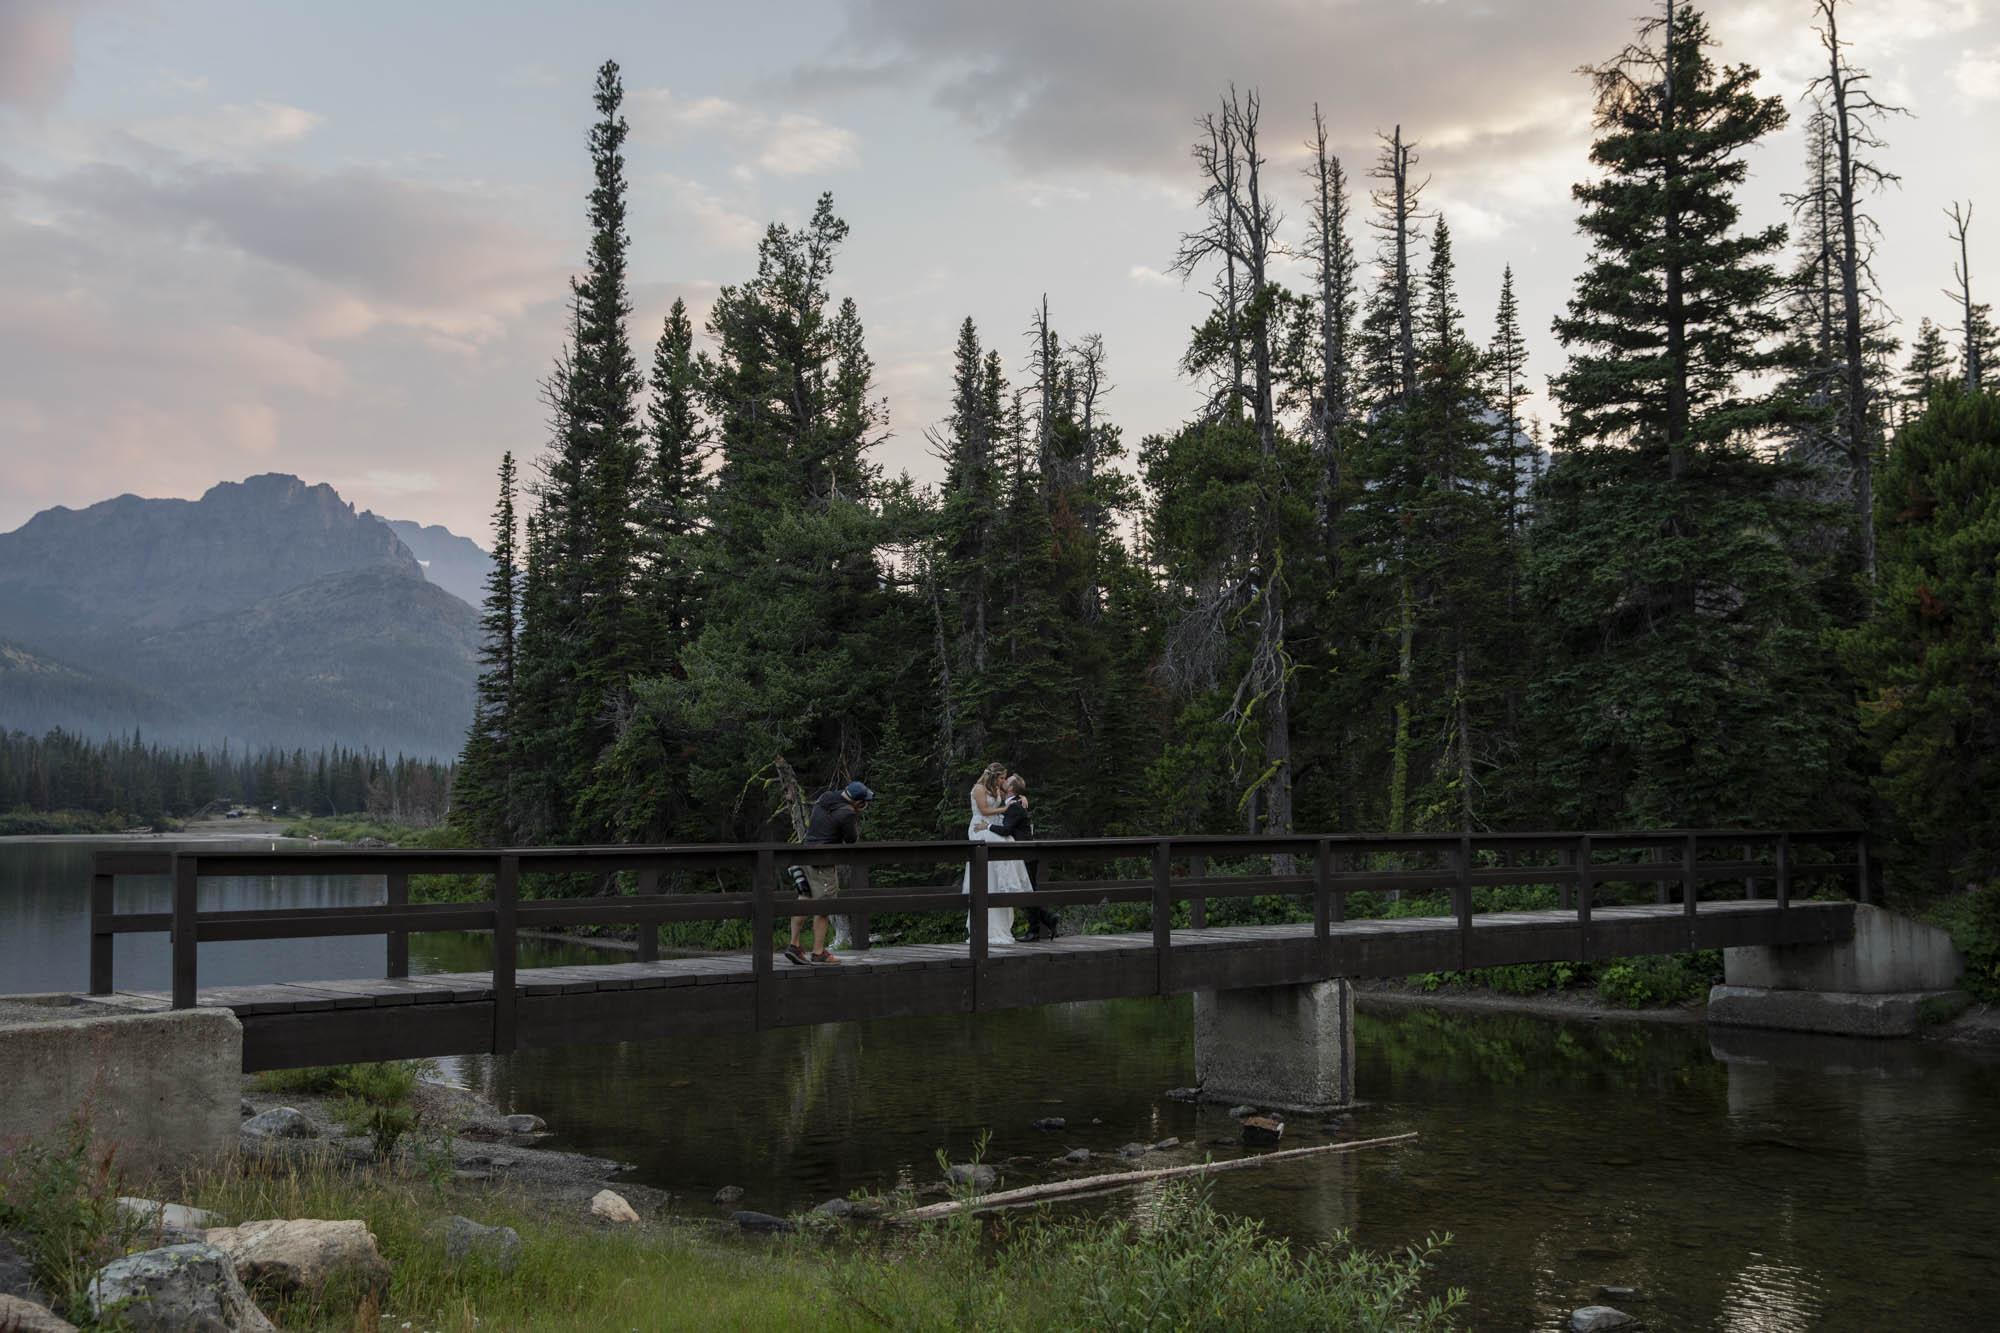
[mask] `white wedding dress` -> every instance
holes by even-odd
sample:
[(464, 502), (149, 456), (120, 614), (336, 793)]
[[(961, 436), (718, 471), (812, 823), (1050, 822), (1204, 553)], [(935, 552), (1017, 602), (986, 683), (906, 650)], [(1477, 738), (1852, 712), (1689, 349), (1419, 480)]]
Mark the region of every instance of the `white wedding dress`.
[[(990, 859), (988, 863), (988, 895), (1031, 892), (1025, 861)], [(971, 816), (967, 836), (973, 840), (1007, 844), (1012, 841), (989, 826), (999, 821), (1000, 815), (989, 817), (979, 811), (976, 787), (969, 797)], [(1011, 907), (988, 907), (988, 947), (1013, 943), (1012, 928), (1015, 909)], [(962, 893), (969, 895), (971, 888), (971, 868), (968, 864), (962, 880)], [(968, 913), (967, 930), (970, 938), (971, 921)]]

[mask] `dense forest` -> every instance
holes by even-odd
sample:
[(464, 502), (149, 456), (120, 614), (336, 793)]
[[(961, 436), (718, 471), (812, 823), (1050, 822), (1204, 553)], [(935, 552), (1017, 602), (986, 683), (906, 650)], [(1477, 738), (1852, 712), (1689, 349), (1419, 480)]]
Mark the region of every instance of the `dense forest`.
[(117, 818), (115, 822), (158, 825), (171, 818), (187, 818), (220, 803), (254, 806), (288, 815), (366, 814), (406, 824), (429, 825), (443, 820), (451, 785), (451, 767), (437, 762), (347, 749), (241, 751), (161, 748), (138, 735), (95, 742), (57, 730), (40, 737), (0, 730), (0, 824), (9, 812), (33, 815), (60, 811)]
[[(925, 433), (944, 470), (937, 487), (886, 475), (870, 454), (886, 435), (859, 304), (834, 281), (847, 226), (824, 195), (805, 224), (769, 227), (753, 274), (720, 291), (701, 331), (677, 301), (645, 362), (631, 340), (622, 83), (611, 61), (596, 80), (589, 260), (572, 284), (566, 343), (544, 385), (552, 437), (528, 473), (501, 464), (479, 706), (457, 774), (453, 821), (473, 840), (512, 844), (736, 840), (788, 835), (794, 796), (859, 776), (876, 789), (869, 838), (953, 836), (974, 774), (996, 757), (1029, 777), (1041, 834), (1871, 825), (1910, 885), (2000, 884), (1995, 565), (2000, 540), (2000, 347), (1964, 257), (1970, 205), (1951, 203), (1958, 326), (1918, 325), (1906, 348), (1872, 273), (1871, 195), (1887, 181), (1896, 110), (1875, 101), (1830, 0), (1815, 8), (1824, 72), (1803, 94), (1810, 151), (1784, 227), (1744, 225), (1745, 152), (1787, 123), (1789, 97), (1760, 92), (1757, 70), (1720, 59), (1701, 14), (1670, 2), (1597, 68), (1589, 177), (1573, 191), (1589, 254), (1555, 322), (1565, 364), (1530, 367), (1511, 272), (1497, 293), (1460, 290), (1447, 217), (1426, 205), (1419, 139), (1396, 126), (1365, 165), (1342, 162), (1315, 114), (1305, 176), (1274, 176), (1258, 94), (1231, 89), (1199, 122), (1190, 162), (1203, 210), (1175, 265), (1210, 301), (1182, 359), (1204, 406), (1174, 433), (1128, 442), (1116, 422), (1110, 350), (1045, 296), (1024, 293), (1027, 356), (966, 318), (957, 333), (951, 414)], [(1522, 415), (1532, 382), (1546, 376), (1558, 416), (1545, 439)]]

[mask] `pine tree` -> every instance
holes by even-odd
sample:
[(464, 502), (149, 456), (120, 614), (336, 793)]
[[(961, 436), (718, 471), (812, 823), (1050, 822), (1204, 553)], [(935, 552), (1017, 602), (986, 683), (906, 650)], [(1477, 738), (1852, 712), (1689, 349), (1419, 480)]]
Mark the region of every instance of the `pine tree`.
[(1734, 193), (1745, 177), (1744, 151), (1785, 120), (1780, 100), (1755, 97), (1750, 67), (1712, 65), (1704, 20), (1669, 1), (1666, 21), (1646, 24), (1641, 41), (1592, 73), (1597, 95), (1593, 159), (1603, 174), (1574, 188), (1592, 254), (1556, 330), (1571, 358), (1552, 384), (1565, 415), (1559, 450), (1543, 482), (1530, 561), (1531, 618), (1546, 631), (1534, 689), (1549, 812), (1574, 827), (1703, 826), (1827, 818), (1842, 741), (1836, 693), (1814, 649), (1825, 630), (1807, 577), (1778, 539), (1817, 512), (1779, 492), (1795, 471), (1752, 447), (1779, 409), (1745, 386), (1774, 359), (1764, 345), (1778, 330), (1768, 304), (1780, 281), (1768, 258), (1784, 244), (1783, 227), (1740, 233)]
[(1864, 731), (1881, 766), (1875, 787), (1895, 816), (1895, 840), (1903, 862), (1931, 887), (1955, 891), (1980, 885), (1990, 903), (2000, 896), (2000, 604), (1994, 597), (1994, 570), (2000, 563), (2000, 395), (1943, 383), (1928, 401), (1928, 409), (1901, 432), (1885, 463), (1876, 516), (1881, 540), (1881, 575), (1874, 619), (1847, 635), (1847, 657), (1860, 681)]
[(515, 537), (516, 472), (512, 452), (506, 452), (499, 467), (499, 494), (494, 513), (494, 545), (481, 624), (483, 638), (474, 718), (454, 785), (452, 818), (476, 842), (502, 846), (511, 841), (509, 782), (513, 770), (516, 640), (520, 598)]
[(1906, 404), (1914, 405), (1920, 414), (1938, 386), (1948, 380), (1950, 372), (1950, 356), (1940, 329), (1926, 317), (1921, 319), (1901, 383)]
[(694, 352), (692, 324), (684, 301), (677, 297), (667, 316), (654, 354), (646, 431), (649, 458), (639, 511), (639, 544), (645, 570), (640, 591), (645, 629), (641, 639), (648, 663), (677, 669), (679, 654), (699, 633), (702, 598), (696, 545), (705, 498), (704, 468), (710, 435), (699, 409), (699, 370)]
[(1992, 321), (1990, 303), (1974, 301), (1971, 281), (1969, 236), (1972, 208), (1969, 202), (1963, 205), (1954, 202), (1948, 212), (1954, 224), (1952, 234), (1958, 253), (1954, 262), (1953, 275), (1957, 290), (1946, 292), (1960, 307), (1959, 373), (1962, 386), (1968, 390), (1977, 390), (2000, 378), (2000, 335)]

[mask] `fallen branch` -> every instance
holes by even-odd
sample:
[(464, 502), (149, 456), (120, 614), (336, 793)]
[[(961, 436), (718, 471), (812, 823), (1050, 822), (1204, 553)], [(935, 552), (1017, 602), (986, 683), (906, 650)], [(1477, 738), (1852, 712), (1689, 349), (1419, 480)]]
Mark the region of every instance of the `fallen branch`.
[(1262, 1166), (1312, 1156), (1406, 1143), (1419, 1137), (1416, 1131), (1403, 1134), (1266, 1153), (1228, 1161), (1105, 1174), (1021, 1188), (923, 1206), (894, 1215), (892, 1221), (911, 1222), (934, 1220), (967, 1210), (1014, 1206), (1046, 1199), (1127, 1188), (1149, 1181)]

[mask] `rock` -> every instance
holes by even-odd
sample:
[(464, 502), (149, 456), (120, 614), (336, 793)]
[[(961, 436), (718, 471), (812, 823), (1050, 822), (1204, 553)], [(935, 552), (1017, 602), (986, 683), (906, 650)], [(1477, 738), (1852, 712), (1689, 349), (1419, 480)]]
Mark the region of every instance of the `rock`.
[(502, 1123), (511, 1134), (533, 1134), (546, 1132), (546, 1123), (541, 1117), (530, 1114), (514, 1114), (503, 1117)]
[(1058, 1116), (1052, 1116), (1039, 1119), (1033, 1123), (1033, 1128), (1040, 1131), (1049, 1132), (1061, 1131), (1067, 1127), (1065, 1118)]
[(144, 1229), (160, 1228), (169, 1230), (198, 1232), (206, 1228), (218, 1225), (223, 1220), (220, 1216), (209, 1211), (142, 1198), (121, 1196), (115, 1201), (120, 1214)]
[(11, 1294), (0, 1294), (0, 1328), (13, 1333), (77, 1333), (75, 1326), (60, 1318), (43, 1305)]
[(1608, 1306), (1588, 1306), (1573, 1310), (1570, 1319), (1571, 1333), (1605, 1333), (1609, 1330), (1621, 1329), (1636, 1325), (1638, 1321), (1635, 1317)]
[(1074, 1165), (1086, 1163), (1091, 1160), (1092, 1155), (1091, 1150), (1084, 1148), (1076, 1148), (1065, 1154), (1060, 1160), (1066, 1163)]
[(1283, 1122), (1273, 1117), (1253, 1115), (1243, 1119), (1243, 1143), (1250, 1146), (1268, 1146), (1280, 1142), (1284, 1128)]
[(1623, 1286), (1600, 1286), (1597, 1291), (1597, 1297), (1601, 1300), (1631, 1300), (1637, 1298), (1637, 1293), (1634, 1288)]
[(185, 1333), (188, 1329), (209, 1333), (277, 1333), (272, 1324), (251, 1301), (228, 1254), (210, 1244), (194, 1243), (165, 1247), (122, 1257), (101, 1268), (91, 1281), (88, 1293), (92, 1317), (108, 1321), (115, 1311), (123, 1327), (134, 1333)]
[(1180, 1140), (1176, 1137), (1169, 1137), (1152, 1145), (1153, 1151), (1165, 1151), (1177, 1148), (1180, 1144)]
[(252, 1117), (256, 1114), (256, 1110), (253, 1104), (247, 1098), (240, 1100), (240, 1114), (242, 1118), (247, 1119)]
[(1149, 1149), (1149, 1145), (1136, 1142), (1130, 1142), (1120, 1147), (1120, 1155), (1126, 1158), (1134, 1158), (1144, 1155)]
[(593, 1215), (615, 1223), (638, 1223), (640, 1219), (627, 1200), (612, 1190), (602, 1188), (590, 1201), (590, 1211)]
[(886, 1216), (890, 1210), (888, 1205), (878, 1197), (851, 1200), (851, 1216), (857, 1220), (872, 1220)]
[(855, 1210), (851, 1201), (845, 1198), (834, 1198), (821, 1203), (812, 1210), (815, 1215), (846, 1220), (854, 1216)]
[(1169, 1100), (1183, 1102), (1198, 1102), (1200, 1098), (1200, 1089), (1195, 1087), (1176, 1087), (1166, 1091), (1165, 1098)]
[(453, 1179), (457, 1183), (473, 1184), (491, 1181), (493, 1177), (490, 1171), (471, 1169), (454, 1170)]
[(524, 1244), (514, 1228), (486, 1226), (461, 1216), (455, 1215), (434, 1222), (427, 1230), (427, 1234), (442, 1244), (448, 1259), (454, 1264), (472, 1258), (488, 1260), (504, 1273), (511, 1273), (518, 1265)]
[(235, 1228), (212, 1228), (205, 1233), (206, 1243), (230, 1256), (238, 1276), (248, 1288), (280, 1294), (302, 1293), (316, 1297), (332, 1286), (382, 1291), (391, 1283), (391, 1268), (364, 1220), (291, 1219), (254, 1221)]
[(984, 1191), (990, 1189), (997, 1181), (997, 1173), (994, 1168), (983, 1164), (974, 1165), (953, 1165), (948, 1168), (947, 1176), (950, 1183), (955, 1186), (969, 1186), (976, 1191)]
[(717, 1190), (713, 1198), (714, 1203), (720, 1205), (731, 1204), (741, 1199), (745, 1192), (741, 1186), (727, 1185)]
[(794, 1224), (789, 1220), (764, 1213), (747, 1210), (733, 1212), (730, 1219), (744, 1231), (766, 1233), (790, 1232), (796, 1229)]
[(295, 1108), (280, 1106), (256, 1115), (240, 1124), (240, 1132), (243, 1136), (257, 1140), (288, 1139), (309, 1139), (321, 1137), (319, 1129), (309, 1118)]

